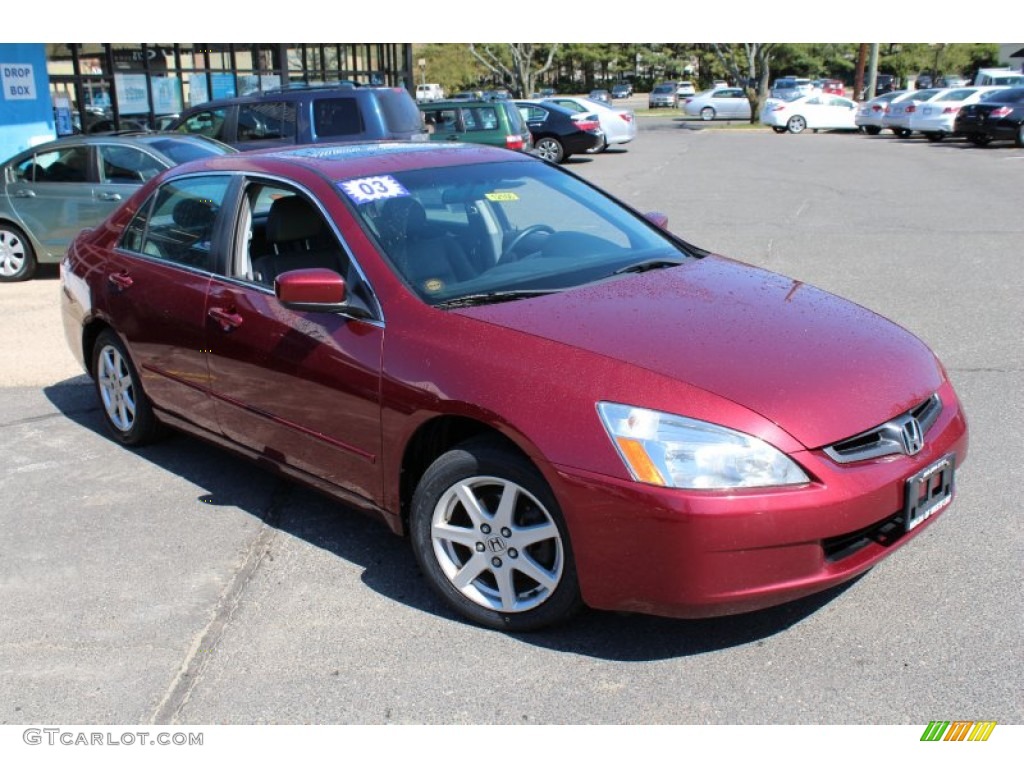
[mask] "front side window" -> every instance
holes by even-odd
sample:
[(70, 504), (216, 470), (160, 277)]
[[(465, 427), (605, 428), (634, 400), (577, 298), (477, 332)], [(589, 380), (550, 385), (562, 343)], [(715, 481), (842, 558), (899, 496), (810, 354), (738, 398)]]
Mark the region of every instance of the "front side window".
[(160, 187), (142, 208), (124, 232), (121, 248), (170, 262), (213, 272), (217, 261), (215, 226), (231, 177), (220, 175), (188, 177), (174, 180)]

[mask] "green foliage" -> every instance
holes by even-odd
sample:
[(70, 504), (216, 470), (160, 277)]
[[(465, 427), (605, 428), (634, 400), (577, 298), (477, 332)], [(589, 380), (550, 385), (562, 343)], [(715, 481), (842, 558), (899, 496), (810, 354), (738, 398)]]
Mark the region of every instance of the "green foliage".
[[(466, 45), (452, 44), (429, 44), (415, 47), (413, 54), (414, 71), (416, 82), (439, 83), (448, 94), (467, 89), (481, 82), (486, 77), (486, 71), (472, 55)], [(418, 65), (420, 59), (425, 60), (425, 67), (422, 73)]]

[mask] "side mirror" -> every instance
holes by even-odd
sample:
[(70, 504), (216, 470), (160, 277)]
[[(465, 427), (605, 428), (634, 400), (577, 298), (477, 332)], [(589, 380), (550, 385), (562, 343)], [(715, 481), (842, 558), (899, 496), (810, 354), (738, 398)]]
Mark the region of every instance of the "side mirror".
[(651, 211), (644, 214), (644, 218), (646, 219), (662, 230), (668, 231), (668, 217), (665, 213)]
[(275, 294), (282, 304), (290, 309), (302, 311), (343, 313), (362, 318), (370, 316), (363, 308), (348, 304), (347, 299), (347, 287), (344, 278), (333, 270), (322, 268), (307, 268), (288, 271), (281, 274), (275, 279)]

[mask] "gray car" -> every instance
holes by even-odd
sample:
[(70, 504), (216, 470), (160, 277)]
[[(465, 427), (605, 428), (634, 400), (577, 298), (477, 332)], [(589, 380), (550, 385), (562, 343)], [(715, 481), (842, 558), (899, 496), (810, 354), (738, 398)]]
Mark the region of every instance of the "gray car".
[(230, 147), (207, 137), (154, 133), (136, 134), (74, 136), (38, 145), (7, 160), (0, 168), (0, 283), (31, 279), (39, 263), (59, 263), (72, 239), (84, 228), (97, 225), (146, 181), (165, 169), (193, 159), (236, 151)]

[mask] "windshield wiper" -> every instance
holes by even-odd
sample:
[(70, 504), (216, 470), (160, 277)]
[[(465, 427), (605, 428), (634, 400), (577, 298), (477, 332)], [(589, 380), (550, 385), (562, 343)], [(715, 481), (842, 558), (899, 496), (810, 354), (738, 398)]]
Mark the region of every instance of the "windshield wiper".
[(685, 262), (681, 259), (661, 258), (653, 258), (634, 263), (621, 268), (612, 273), (614, 275), (633, 273), (640, 273), (656, 269), (663, 269), (678, 266)]
[(473, 306), (510, 301), (549, 294), (558, 292), (563, 289), (534, 289), (532, 290), (508, 290), (484, 292), (464, 295), (440, 302), (434, 306), (442, 308), (453, 308)]

